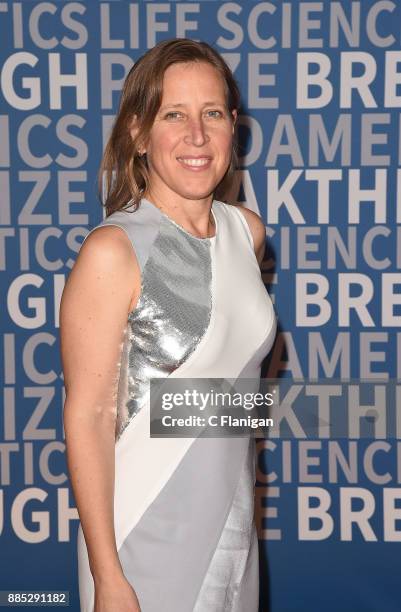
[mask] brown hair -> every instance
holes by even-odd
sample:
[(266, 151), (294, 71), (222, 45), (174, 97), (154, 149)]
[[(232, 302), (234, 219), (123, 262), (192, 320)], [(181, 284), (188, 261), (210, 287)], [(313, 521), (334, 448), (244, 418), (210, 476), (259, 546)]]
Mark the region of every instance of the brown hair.
[[(224, 81), (228, 111), (239, 109), (240, 101), (239, 89), (230, 69), (219, 53), (206, 43), (183, 38), (163, 40), (137, 60), (126, 77), (121, 95), (118, 113), (114, 121), (112, 130), (103, 155), (98, 176), (99, 197), (106, 209), (106, 216), (133, 203), (137, 206), (142, 195), (148, 189), (149, 181), (146, 158), (140, 155), (138, 150), (146, 140), (161, 104), (163, 79), (166, 69), (172, 64), (182, 62), (207, 62), (217, 69)], [(232, 176), (237, 166), (237, 139), (235, 134), (233, 140), (233, 151), (230, 165), (222, 180), (217, 187), (224, 188)], [(138, 131), (133, 141), (129, 129), (135, 114), (138, 118)]]

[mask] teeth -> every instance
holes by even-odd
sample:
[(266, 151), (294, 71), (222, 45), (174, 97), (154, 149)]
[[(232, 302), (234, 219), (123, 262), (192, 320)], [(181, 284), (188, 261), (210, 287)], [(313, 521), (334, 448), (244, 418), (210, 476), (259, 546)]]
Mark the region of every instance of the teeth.
[(206, 165), (209, 161), (209, 159), (205, 158), (191, 158), (193, 159), (188, 158), (182, 159), (184, 158), (178, 158), (180, 161), (187, 165), (194, 166), (201, 166)]

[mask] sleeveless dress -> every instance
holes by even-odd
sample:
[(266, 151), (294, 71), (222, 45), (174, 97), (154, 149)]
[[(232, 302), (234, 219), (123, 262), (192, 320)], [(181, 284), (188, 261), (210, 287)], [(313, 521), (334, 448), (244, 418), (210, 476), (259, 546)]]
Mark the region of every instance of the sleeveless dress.
[[(114, 522), (117, 548), (124, 573), (137, 594), (142, 612), (257, 612), (259, 600), (258, 540), (254, 521), (255, 441), (252, 436), (208, 438), (150, 438), (149, 382), (152, 377), (246, 379), (260, 380), (261, 362), (272, 346), (276, 331), (276, 314), (263, 282), (254, 250), (252, 235), (244, 215), (234, 206), (215, 200), (211, 206), (217, 232), (210, 238), (199, 238), (188, 232), (144, 197), (137, 208), (114, 212), (90, 231), (105, 225), (115, 225), (125, 230), (132, 244), (141, 269), (141, 293), (136, 306), (128, 317), (122, 349), (117, 397), (117, 420), (115, 454)], [(94, 612), (94, 587), (81, 523), (78, 532), (78, 572), (81, 612)]]

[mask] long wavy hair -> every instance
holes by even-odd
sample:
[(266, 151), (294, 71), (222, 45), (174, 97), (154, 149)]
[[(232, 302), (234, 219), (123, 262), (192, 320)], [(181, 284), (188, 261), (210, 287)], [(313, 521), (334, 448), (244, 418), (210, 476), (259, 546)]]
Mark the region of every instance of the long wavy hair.
[[(205, 62), (213, 66), (220, 74), (225, 85), (227, 107), (230, 112), (240, 107), (240, 95), (238, 86), (229, 67), (219, 53), (206, 43), (183, 38), (162, 41), (146, 53), (133, 65), (124, 82), (118, 111), (100, 164), (98, 176), (99, 199), (106, 210), (106, 217), (133, 204), (135, 209), (149, 186), (149, 178), (146, 157), (140, 154), (141, 144), (146, 142), (162, 100), (163, 77), (167, 68), (173, 64), (183, 62)], [(237, 133), (235, 129), (234, 134), (231, 161), (225, 174), (216, 189), (223, 191), (231, 179), (238, 164)], [(138, 130), (134, 139), (130, 133), (130, 127), (136, 114)]]

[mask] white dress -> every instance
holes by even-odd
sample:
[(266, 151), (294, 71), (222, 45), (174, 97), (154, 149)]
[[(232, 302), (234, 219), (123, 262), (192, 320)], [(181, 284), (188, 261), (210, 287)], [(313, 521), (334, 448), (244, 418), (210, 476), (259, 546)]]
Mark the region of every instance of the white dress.
[[(252, 236), (244, 216), (236, 207), (214, 200), (212, 206), (217, 233), (212, 238), (198, 238), (184, 229), (146, 199), (142, 199), (138, 208), (115, 212), (93, 229), (107, 225), (118, 225), (128, 234), (140, 266), (142, 281), (140, 299), (128, 317), (121, 359), (117, 404), (115, 492), (114, 504), (116, 544), (123, 570), (136, 592), (143, 612), (257, 612), (259, 596), (258, 542), (254, 520), (255, 442), (251, 436), (208, 438), (151, 438), (149, 434), (149, 382), (152, 377), (250, 379), (260, 380), (261, 362), (272, 346), (276, 330), (276, 317), (272, 303), (264, 285), (254, 252)], [(94, 587), (81, 525), (78, 527), (78, 569), (81, 612), (94, 612)]]

